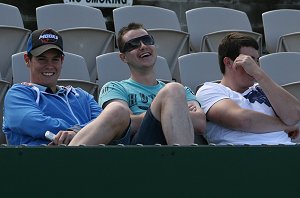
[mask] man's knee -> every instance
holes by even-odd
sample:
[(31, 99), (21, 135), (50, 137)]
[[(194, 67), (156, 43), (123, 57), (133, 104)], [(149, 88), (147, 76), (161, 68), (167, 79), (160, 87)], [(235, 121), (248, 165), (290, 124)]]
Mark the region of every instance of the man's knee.
[(122, 104), (118, 102), (112, 102), (106, 106), (104, 110), (105, 111), (109, 114), (110, 119), (111, 117), (111, 122), (115, 122), (117, 124), (124, 124), (126, 125), (130, 120), (130, 113), (128, 108)]
[(179, 97), (185, 97), (185, 90), (183, 85), (179, 83), (175, 82), (170, 83), (166, 84), (164, 88), (160, 91), (163, 96), (166, 97), (172, 97), (170, 98)]

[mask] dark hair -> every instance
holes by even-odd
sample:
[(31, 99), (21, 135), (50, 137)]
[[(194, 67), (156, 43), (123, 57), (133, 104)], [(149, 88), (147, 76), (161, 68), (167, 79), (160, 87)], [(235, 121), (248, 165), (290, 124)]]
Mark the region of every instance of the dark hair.
[(121, 49), (123, 49), (125, 43), (123, 39), (123, 37), (126, 33), (130, 31), (130, 30), (143, 29), (146, 31), (147, 31), (143, 26), (142, 24), (131, 22), (133, 23), (129, 23), (126, 27), (125, 25), (123, 28), (122, 27), (118, 33), (117, 42), (119, 50), (122, 51)]
[(225, 72), (225, 66), (223, 60), (225, 57), (229, 57), (231, 60), (235, 60), (239, 55), (240, 53), (240, 49), (243, 47), (252, 47), (258, 51), (259, 47), (257, 41), (252, 37), (248, 35), (237, 32), (233, 32), (228, 34), (222, 39), (222, 40), (219, 46), (218, 51), (219, 64), (221, 72), (224, 74)]

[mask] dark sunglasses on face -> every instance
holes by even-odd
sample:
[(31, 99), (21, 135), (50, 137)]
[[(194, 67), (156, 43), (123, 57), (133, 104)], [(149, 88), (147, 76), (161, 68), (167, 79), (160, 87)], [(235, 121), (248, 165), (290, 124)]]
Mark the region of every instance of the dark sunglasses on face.
[(125, 43), (123, 49), (121, 51), (122, 53), (129, 52), (140, 47), (141, 46), (141, 42), (145, 45), (154, 45), (154, 40), (152, 36), (150, 35), (143, 35), (145, 36), (138, 37), (130, 40)]

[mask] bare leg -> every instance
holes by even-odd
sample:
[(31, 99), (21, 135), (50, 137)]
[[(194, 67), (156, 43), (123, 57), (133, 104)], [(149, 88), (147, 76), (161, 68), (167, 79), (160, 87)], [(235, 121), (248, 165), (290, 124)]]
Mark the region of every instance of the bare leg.
[(151, 105), (151, 111), (155, 118), (162, 123), (162, 127), (166, 140), (169, 145), (175, 144), (186, 145), (191, 145), (194, 141), (194, 130), (191, 119), (189, 115), (189, 112), (186, 99), (184, 87), (178, 83), (168, 83), (157, 95)]
[(130, 115), (128, 109), (121, 104), (117, 102), (112, 102), (108, 104), (101, 114), (93, 121), (80, 130), (75, 136), (70, 143), (69, 146), (76, 146), (84, 144), (86, 145), (90, 145), (107, 144), (113, 140), (122, 136), (124, 131), (126, 130), (129, 124), (130, 120)]

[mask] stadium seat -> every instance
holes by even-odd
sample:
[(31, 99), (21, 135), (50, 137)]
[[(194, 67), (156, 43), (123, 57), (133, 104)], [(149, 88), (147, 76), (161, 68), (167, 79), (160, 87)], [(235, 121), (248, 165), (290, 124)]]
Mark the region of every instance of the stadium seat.
[[(64, 86), (71, 85), (74, 87), (80, 87), (88, 92), (93, 95), (96, 100), (98, 100), (98, 92), (99, 94), (98, 84), (91, 82), (87, 68), (84, 58), (78, 55), (72, 54), (73, 53), (64, 52), (65, 54), (64, 62), (62, 66), (60, 77), (58, 80), (58, 84)], [(24, 60), (24, 52), (20, 52), (12, 56), (12, 67), (14, 79), (13, 77), (13, 83), (30, 82), (30, 73)]]
[(0, 72), (3, 79), (7, 81), (12, 82), (11, 59), (11, 55), (24, 50), (25, 48), (26, 42), (30, 34), (30, 30), (24, 28), (24, 26), (20, 11), (17, 7), (11, 5), (0, 3), (0, 44), (1, 42), (0, 49), (1, 58), (0, 61)]
[(259, 63), (261, 67), (274, 81), (280, 85), (281, 85), (293, 82), (298, 81), (300, 80), (300, 69), (299, 65), (300, 61), (300, 53), (296, 52), (279, 52), (277, 53), (273, 53), (265, 55), (259, 58)]
[(160, 56), (166, 58), (173, 78), (180, 83), (180, 75), (177, 61), (179, 56), (185, 54), (189, 54), (189, 36), (187, 32), (182, 32), (180, 24), (178, 18), (175, 12), (171, 10), (163, 8), (151, 6), (136, 5), (134, 6), (128, 6), (117, 8), (113, 10), (113, 18), (116, 35), (122, 27), (127, 25), (131, 22), (134, 22), (143, 24), (150, 34), (154, 37), (159, 57)]
[(223, 37), (230, 32), (240, 32), (251, 36), (256, 39), (259, 44), (260, 50), (260, 54), (262, 47), (262, 35), (253, 31), (248, 17), (246, 13), (244, 12), (228, 8), (216, 7), (200, 7), (202, 8), (197, 8), (186, 11), (186, 17), (188, 32), (190, 35), (190, 40), (191, 48), (193, 52), (205, 51), (210, 52), (217, 52), (219, 44)]
[(1, 124), (0, 133), (0, 144), (5, 144), (7, 143), (5, 135), (2, 130), (3, 116), (3, 108), (5, 95), (11, 84), (10, 83), (10, 82), (2, 80), (0, 80), (0, 110), (1, 108), (0, 113), (0, 126)]
[(178, 59), (180, 72), (181, 74), (181, 83), (186, 86), (190, 87), (194, 92), (196, 92), (197, 86), (205, 82), (210, 81), (221, 80), (222, 76), (220, 69), (219, 70), (218, 56), (216, 52), (199, 52), (197, 53), (192, 53), (185, 55), (179, 57)]
[(287, 34), (280, 36), (278, 45), (277, 50), (277, 52), (300, 52), (300, 32), (296, 32), (288, 34)]
[(289, 83), (282, 85), (283, 88), (293, 95), (300, 101), (300, 79), (299, 77), (299, 81)]
[[(292, 49), (284, 49), (285, 47), (283, 43), (288, 42), (288, 38), (280, 38), (285, 35), (289, 35), (293, 33), (300, 32), (300, 26), (298, 22), (300, 19), (300, 10), (292, 9), (279, 9), (277, 10), (273, 10), (262, 13), (262, 19), (265, 38), (267, 52), (272, 53), (282, 51), (292, 51)], [(293, 44), (297, 49), (299, 49), (299, 41), (298, 41)], [(291, 48), (291, 46), (290, 46), (286, 48)]]
[(101, 10), (86, 6), (79, 5), (58, 3), (59, 4), (52, 4), (41, 6), (36, 8), (37, 25), (38, 29), (47, 28), (51, 28), (57, 30), (61, 35), (64, 41), (64, 51), (79, 55), (85, 59), (87, 64), (91, 82), (96, 82), (97, 75), (96, 68), (96, 56), (105, 53), (115, 51), (115, 41), (114, 32), (107, 30), (104, 17), (103, 16)]
[[(98, 77), (98, 84), (100, 89), (105, 83), (106, 83), (110, 81), (119, 81), (127, 79), (130, 77), (130, 73), (129, 66), (121, 60), (119, 56), (119, 52), (111, 52), (113, 53), (109, 53), (101, 55), (100, 55), (96, 58)], [(172, 77), (166, 60), (165, 58), (158, 56), (156, 61), (155, 68), (157, 79), (159, 79), (165, 82), (167, 82), (172, 81)]]

